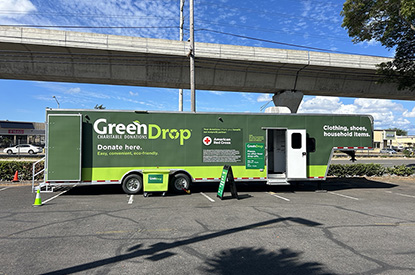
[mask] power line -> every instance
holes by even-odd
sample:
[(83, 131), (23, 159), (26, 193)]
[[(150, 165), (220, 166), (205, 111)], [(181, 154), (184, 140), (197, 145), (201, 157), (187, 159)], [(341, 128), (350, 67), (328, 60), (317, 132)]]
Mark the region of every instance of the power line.
[[(271, 40), (258, 38), (247, 36), (229, 33), (220, 31), (202, 28), (203, 29), (197, 29), (197, 31), (204, 31), (211, 32), (219, 34), (227, 35), (240, 38), (246, 39), (263, 42), (280, 45), (306, 49), (319, 51), (328, 52), (339, 53), (343, 54), (364, 55), (362, 54), (354, 53), (342, 51), (333, 50), (314, 47), (306, 46), (295, 44), (288, 43), (275, 41)], [(377, 56), (380, 57), (385, 57), (383, 56)]]
[[(179, 28), (175, 26), (151, 26), (147, 27), (141, 26), (137, 27), (133, 26), (63, 26), (34, 25), (36, 24), (26, 25), (11, 25), (9, 26), (26, 27), (57, 28), (80, 29), (154, 29), (161, 28), (159, 29)], [(255, 13), (260, 15), (265, 14), (274, 15), (280, 15), (286, 17), (291, 17), (295, 18), (302, 17), (306, 20), (310, 21), (310, 17), (299, 15), (295, 15), (266, 10), (261, 10), (250, 8), (243, 8), (229, 5), (219, 4), (217, 2), (199, 1), (198, 5), (207, 5), (221, 7), (232, 10), (236, 10), (246, 12)], [(347, 53), (349, 52), (322, 49), (317, 47), (305, 46), (264, 39), (255, 38), (247, 36), (239, 35), (228, 32), (218, 32), (220, 31), (206, 29), (205, 31), (215, 32), (219, 34), (227, 35), (252, 40), (298, 48), (340, 53)], [(151, 19), (176, 20), (172, 18), (141, 16), (135, 16), (130, 14), (126, 15), (121, 14), (105, 15), (78, 13), (29, 13), (32, 15), (40, 14), (53, 15), (72, 16), (114, 18), (122, 17), (123, 18)], [(248, 26), (234, 24), (218, 23), (211, 21), (207, 21), (199, 20), (199, 22), (205, 22), (206, 24), (222, 26), (226, 25), (230, 27), (243, 28), (259, 31), (283, 33), (287, 33), (286, 31), (272, 30), (271, 29)], [(345, 41), (347, 40), (342, 37), (329, 35), (315, 35), (293, 31), (291, 31), (287, 34), (301, 35), (311, 37), (328, 39), (341, 39)], [(150, 0), (149, 2), (157, 2), (157, 0)], [(165, 3), (172, 3), (172, 1), (168, 1)], [(322, 3), (328, 4), (325, 2), (319, 2)]]
[[(97, 14), (75, 13), (63, 13), (47, 12), (44, 12), (40, 13), (31, 13), (28, 15), (37, 16), (51, 16), (72, 17), (81, 17), (102, 18), (116, 18), (129, 19), (127, 18), (136, 19), (160, 19), (172, 21), (177, 19), (172, 17), (150, 16), (143, 16), (127, 14), (113, 14), (107, 15), (101, 14)], [(26, 12), (8, 12), (0, 11), (0, 14), (13, 14), (20, 15), (18, 14), (27, 15), (29, 14)]]
[[(236, 34), (215, 30), (204, 28), (196, 29), (194, 31), (203, 31), (225, 35), (236, 37), (249, 40), (262, 42), (284, 46), (317, 51), (337, 53), (345, 54), (362, 55), (362, 54), (350, 52), (333, 50), (315, 47), (301, 45), (265, 39)], [(71, 26), (67, 25), (65, 26), (43, 25), (0, 25), (0, 27), (23, 27), (46, 28), (56, 28), (79, 29), (178, 29), (180, 26)], [(185, 28), (186, 32), (190, 29)], [(386, 57), (384, 56), (377, 56), (380, 57)]]
[(79, 29), (155, 29), (159, 28), (164, 29), (174, 28), (178, 28), (178, 26), (73, 26), (67, 25), (63, 26), (55, 25), (33, 25), (24, 24), (20, 25), (0, 25), (0, 27), (22, 27), (43, 28), (58, 28)]

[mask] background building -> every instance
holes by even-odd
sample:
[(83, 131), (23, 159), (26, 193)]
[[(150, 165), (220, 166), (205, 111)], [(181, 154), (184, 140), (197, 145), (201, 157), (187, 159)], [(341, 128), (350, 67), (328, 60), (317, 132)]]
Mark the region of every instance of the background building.
[(0, 120), (0, 148), (3, 148), (19, 144), (29, 144), (43, 146), (45, 143), (45, 123), (30, 122), (26, 122), (6, 121)]
[(401, 151), (407, 148), (413, 148), (415, 145), (415, 136), (399, 136), (397, 135), (395, 130), (374, 130), (374, 150), (379, 149), (377, 150), (385, 149), (389, 148)]

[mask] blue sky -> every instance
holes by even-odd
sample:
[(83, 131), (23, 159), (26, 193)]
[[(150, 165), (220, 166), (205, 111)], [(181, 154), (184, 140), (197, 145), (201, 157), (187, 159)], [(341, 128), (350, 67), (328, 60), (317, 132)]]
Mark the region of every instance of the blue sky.
[[(374, 41), (356, 44), (348, 36), (346, 30), (341, 27), (342, 19), (340, 13), (344, 0), (265, 0), (261, 1), (239, 0), (195, 0), (195, 41), (202, 42), (275, 48), (306, 50), (310, 47), (333, 52), (393, 57), (393, 51), (386, 49)], [(179, 40), (179, 0), (0, 0), (0, 25), (13, 25), (48, 26), (78, 26), (87, 28), (57, 28), (65, 30)], [(157, 110), (178, 111), (178, 91), (174, 89), (70, 83), (6, 80), (0, 80), (0, 120), (25, 121), (44, 121), (45, 107), (58, 107), (53, 95), (58, 99), (61, 108), (92, 108), (97, 104), (102, 104), (108, 109)], [(407, 130), (411, 134), (415, 135), (415, 101), (406, 101), (305, 96), (299, 110), (303, 113), (365, 113), (373, 115), (375, 119), (375, 128), (380, 129), (395, 127)], [(268, 94), (208, 91), (197, 90), (196, 95), (197, 101), (196, 110), (206, 112), (260, 112), (260, 107), (270, 101), (272, 95)], [(190, 91), (184, 90), (184, 111), (190, 111)], [(185, 2), (185, 28), (188, 29), (188, 1)], [(187, 29), (184, 34), (186, 41), (189, 36)], [(288, 46), (297, 45), (302, 47)]]

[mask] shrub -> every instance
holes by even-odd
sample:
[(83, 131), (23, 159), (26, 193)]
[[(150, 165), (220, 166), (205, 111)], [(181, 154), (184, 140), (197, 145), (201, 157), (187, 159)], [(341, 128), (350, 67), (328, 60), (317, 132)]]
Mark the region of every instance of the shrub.
[(349, 164), (345, 165), (337, 164), (330, 165), (328, 176), (345, 177), (368, 176), (381, 176), (385, 174), (401, 176), (409, 176), (415, 174), (414, 168), (403, 165), (386, 168), (379, 164)]
[[(33, 162), (29, 161), (0, 161), (0, 180), (3, 181), (12, 181), (14, 177), (16, 171), (18, 171), (19, 179), (20, 180), (32, 180), (32, 168)], [(36, 172), (38, 172), (42, 170), (44, 166), (44, 162), (41, 162), (37, 164), (36, 168)], [(36, 178), (36, 180), (40, 180), (43, 179), (43, 173), (40, 173)]]
[(413, 152), (409, 150), (405, 149), (403, 152), (404, 156), (408, 158), (413, 156)]
[(367, 176), (382, 176), (385, 172), (386, 170), (382, 165), (378, 164), (348, 164), (344, 165), (338, 164), (334, 164), (330, 166), (328, 174), (329, 176), (344, 177)]
[(387, 170), (388, 173), (392, 175), (403, 176), (409, 176), (413, 174), (414, 174), (414, 170), (412, 167), (408, 167), (404, 165), (398, 165), (400, 166), (389, 167)]

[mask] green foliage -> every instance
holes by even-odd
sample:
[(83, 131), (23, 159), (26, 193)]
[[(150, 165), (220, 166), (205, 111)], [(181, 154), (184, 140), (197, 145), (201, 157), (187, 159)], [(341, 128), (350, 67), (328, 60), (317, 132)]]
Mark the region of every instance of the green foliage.
[(95, 109), (103, 110), (107, 108), (103, 106), (103, 104), (100, 105), (96, 104), (94, 108)]
[(397, 128), (390, 128), (385, 130), (390, 131), (395, 131), (397, 136), (407, 136), (408, 132), (405, 130)]
[(345, 177), (372, 176), (382, 176), (386, 174), (401, 176), (409, 176), (415, 173), (414, 169), (411, 167), (407, 167), (404, 165), (397, 166), (386, 168), (379, 164), (350, 164), (346, 165), (336, 164), (330, 165), (328, 176)]
[(403, 152), (404, 156), (408, 158), (412, 157), (413, 156), (413, 152), (409, 150), (405, 149)]
[(384, 167), (380, 164), (361, 164), (364, 165), (366, 169), (365, 171), (365, 175), (368, 176), (380, 176), (384, 175), (385, 171), (386, 171), (385, 167)]
[[(12, 181), (14, 177), (16, 171), (18, 171), (19, 181), (25, 180), (32, 180), (32, 169), (33, 162), (27, 161), (0, 161), (0, 180), (3, 181)], [(36, 169), (36, 173), (43, 169), (44, 165), (44, 162), (42, 162), (37, 164)], [(36, 180), (39, 180), (43, 179), (43, 173), (40, 173), (36, 178)]]
[(382, 176), (386, 174), (392, 175), (403, 176), (409, 176), (415, 174), (414, 168), (403, 165), (386, 168), (379, 164), (352, 164), (344, 165), (338, 164), (334, 164), (330, 166), (328, 176), (345, 177), (371, 176)]
[(382, 165), (378, 164), (349, 164), (347, 165), (335, 164), (330, 166), (328, 174), (329, 176), (344, 177), (367, 176), (381, 176), (385, 173), (385, 169)]
[(396, 166), (387, 168), (387, 170), (388, 174), (400, 176), (409, 176), (413, 174), (414, 174), (414, 170), (412, 167), (408, 167), (404, 165), (398, 165), (400, 166)]
[(415, 9), (414, 0), (348, 0), (344, 3), (341, 15), (344, 16), (342, 27), (346, 28), (355, 43), (366, 41), (378, 41), (384, 46), (390, 49), (395, 49), (395, 57), (393, 61), (381, 63), (378, 67), (378, 71), (383, 77), (382, 82), (394, 82), (398, 83), (398, 88), (415, 90), (415, 68), (414, 64), (415, 54)]

